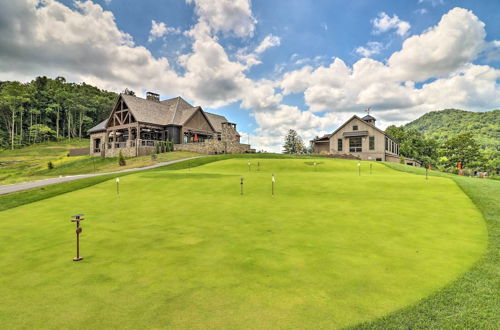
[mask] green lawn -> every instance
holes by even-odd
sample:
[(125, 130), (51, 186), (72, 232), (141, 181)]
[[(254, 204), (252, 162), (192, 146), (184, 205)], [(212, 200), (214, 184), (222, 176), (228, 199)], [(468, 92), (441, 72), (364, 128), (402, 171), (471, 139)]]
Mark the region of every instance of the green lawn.
[[(65, 140), (57, 142), (49, 142), (13, 150), (7, 150), (0, 152), (0, 185), (7, 184), (44, 179), (53, 177), (82, 174), (111, 172), (129, 168), (143, 167), (161, 162), (199, 156), (199, 154), (190, 152), (177, 152), (158, 154), (156, 160), (152, 160), (150, 156), (127, 158), (127, 162), (125, 166), (119, 166), (117, 157), (111, 158), (107, 158), (84, 156), (68, 157), (69, 149), (87, 147), (89, 143), (88, 139), (82, 140), (74, 140)], [(47, 164), (50, 160), (55, 167), (49, 171)]]
[[(420, 176), (397, 171), (375, 162), (371, 176), (366, 162), (359, 177), (356, 161), (319, 158), (316, 172), (312, 165), (313, 159), (259, 159), (250, 157), (212, 161), (229, 157), (209, 157), (192, 162), (203, 166), (187, 168), (181, 164), (122, 177), (119, 197), (114, 178), (67, 194), (47, 193), (47, 199), (0, 211), (0, 324), (6, 328), (59, 328), (71, 325), (76, 328), (254, 328), (338, 328), (372, 320), (412, 305), (446, 287), (483, 258), (487, 250), (487, 230), (481, 212), (452, 179), (436, 177), (426, 181)], [(71, 262), (74, 253), (74, 225), (69, 222), (71, 214), (84, 213), (82, 244), (83, 262)], [(271, 198), (271, 173), (276, 173), (276, 196)], [(240, 177), (244, 177), (244, 196), (240, 195)], [(247, 161), (252, 163), (252, 171), (248, 172)], [(81, 186), (93, 184), (83, 180)]]

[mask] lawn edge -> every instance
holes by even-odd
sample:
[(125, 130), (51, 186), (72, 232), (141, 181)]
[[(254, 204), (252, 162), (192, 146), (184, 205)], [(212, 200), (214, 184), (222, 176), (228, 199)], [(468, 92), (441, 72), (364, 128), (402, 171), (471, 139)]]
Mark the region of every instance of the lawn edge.
[[(472, 202), (482, 214), (486, 225), (488, 241), (485, 252), (469, 269), (443, 288), (413, 304), (376, 319), (352, 326), (347, 327), (347, 329), (442, 329), (459, 328), (494, 329), (500, 322), (498, 311), (500, 307), (497, 297), (499, 293), (498, 287), (499, 259), (500, 228), (499, 224), (500, 216), (500, 207), (493, 196), (489, 196), (492, 203), (488, 204), (488, 197), (468, 186), (495, 185), (497, 181), (456, 176), (451, 174), (433, 171), (429, 171), (428, 176), (450, 178)], [(416, 175), (425, 176), (425, 170), (399, 164), (383, 163), (388, 167), (395, 170)]]

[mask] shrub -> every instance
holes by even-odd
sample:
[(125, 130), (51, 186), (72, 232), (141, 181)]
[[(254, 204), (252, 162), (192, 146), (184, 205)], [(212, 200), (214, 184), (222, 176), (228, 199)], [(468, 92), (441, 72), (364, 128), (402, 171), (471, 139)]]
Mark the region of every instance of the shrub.
[(156, 151), (153, 151), (152, 155), (151, 153), (151, 158), (152, 160), (156, 160), (157, 159), (157, 155)]
[(405, 158), (402, 156), (400, 156), (400, 162), (401, 164), (405, 164)]
[(118, 159), (119, 166), (124, 166), (126, 165), (126, 161), (124, 156), (123, 155), (121, 151), (120, 151)]
[(52, 170), (54, 167), (53, 163), (50, 161), (47, 163), (47, 166), (48, 170)]

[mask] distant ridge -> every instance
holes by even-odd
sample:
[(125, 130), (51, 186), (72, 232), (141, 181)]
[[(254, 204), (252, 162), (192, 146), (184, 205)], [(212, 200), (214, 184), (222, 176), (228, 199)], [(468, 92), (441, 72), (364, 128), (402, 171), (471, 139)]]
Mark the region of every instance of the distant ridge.
[(495, 110), (483, 112), (476, 112), (454, 109), (447, 109), (443, 110), (430, 112), (411, 122), (403, 126), (406, 129), (414, 128), (421, 132), (427, 137), (431, 137), (442, 143), (449, 138), (463, 132), (472, 132), (477, 142), (480, 144), (482, 149), (489, 151), (500, 150), (500, 110)]

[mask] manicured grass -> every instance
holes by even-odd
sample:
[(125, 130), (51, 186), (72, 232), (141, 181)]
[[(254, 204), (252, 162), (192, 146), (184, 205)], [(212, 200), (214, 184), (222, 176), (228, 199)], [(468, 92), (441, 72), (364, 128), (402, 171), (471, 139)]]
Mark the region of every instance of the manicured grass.
[[(496, 329), (500, 323), (500, 283), (499, 279), (500, 275), (500, 182), (492, 180), (464, 177), (430, 170), (429, 175), (430, 183), (439, 177), (451, 178), (465, 192), (482, 213), (486, 221), (489, 241), (487, 253), (466, 273), (450, 285), (428, 298), (413, 306), (408, 307), (398, 312), (354, 328), (359, 329), (440, 329), (460, 328), (473, 329)], [(419, 175), (422, 180), (426, 169), (391, 163), (386, 163), (390, 168)]]
[[(114, 179), (92, 186), (0, 212), (0, 324), (7, 328), (61, 328), (70, 324), (76, 328), (321, 328), (338, 328), (377, 318), (413, 304), (441, 289), (462, 275), (485, 253), (487, 236), (482, 214), (451, 179), (437, 177), (427, 181), (418, 176), (396, 171), (375, 162), (371, 176), (365, 163), (359, 177), (356, 161), (324, 159), (264, 159), (254, 155), (249, 158), (209, 157), (122, 177), (120, 195), (116, 195)], [(82, 244), (83, 262), (71, 262), (74, 252), (74, 226), (68, 218), (78, 212), (84, 213)], [(271, 197), (271, 172), (276, 174), (276, 197)], [(244, 177), (244, 196), (240, 195), (240, 177)], [(318, 162), (317, 172), (310, 164)], [(246, 165), (251, 160), (251, 173)]]
[[(116, 171), (124, 169), (142, 167), (155, 164), (161, 162), (196, 156), (200, 154), (189, 152), (175, 152), (158, 154), (156, 161), (149, 156), (127, 158), (126, 166), (119, 166), (117, 157), (111, 158), (106, 158), (85, 156), (67, 157), (68, 151), (73, 148), (88, 146), (88, 140), (70, 140), (68, 141), (54, 142), (35, 145), (21, 149), (9, 150), (0, 153), (0, 184), (10, 184), (20, 182), (37, 180), (60, 176), (94, 173), (102, 173)], [(49, 171), (47, 164), (50, 160), (55, 167)]]

